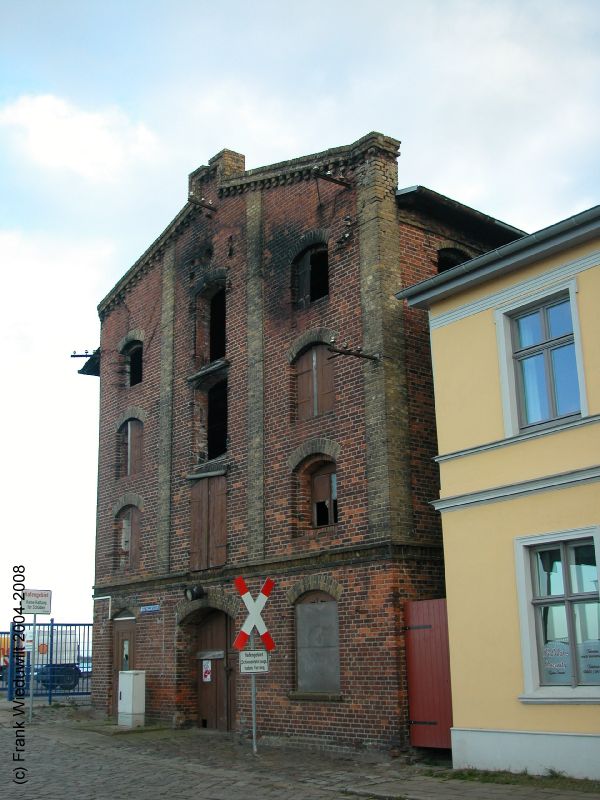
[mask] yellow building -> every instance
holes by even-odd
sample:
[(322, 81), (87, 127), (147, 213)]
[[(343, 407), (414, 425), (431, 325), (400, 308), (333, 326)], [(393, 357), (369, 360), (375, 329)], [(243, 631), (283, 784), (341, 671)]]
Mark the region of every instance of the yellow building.
[(442, 516), (446, 569), (453, 710), (453, 765), (542, 773), (552, 768), (577, 777), (600, 777), (600, 619), (598, 555), (600, 551), (600, 205), (589, 210), (452, 268), (397, 295), (410, 305), (429, 310), (441, 480), (440, 498), (433, 503)]

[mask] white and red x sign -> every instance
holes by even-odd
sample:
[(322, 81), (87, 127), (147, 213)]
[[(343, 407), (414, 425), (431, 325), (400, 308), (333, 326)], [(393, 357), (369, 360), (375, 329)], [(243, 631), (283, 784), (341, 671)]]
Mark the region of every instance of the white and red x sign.
[(253, 599), (243, 577), (237, 577), (234, 582), (237, 589), (248, 611), (248, 615), (232, 646), (240, 651), (244, 649), (252, 631), (255, 626), (268, 652), (275, 649), (275, 644), (262, 617), (261, 613), (274, 586), (274, 582), (271, 578), (266, 579), (256, 599)]

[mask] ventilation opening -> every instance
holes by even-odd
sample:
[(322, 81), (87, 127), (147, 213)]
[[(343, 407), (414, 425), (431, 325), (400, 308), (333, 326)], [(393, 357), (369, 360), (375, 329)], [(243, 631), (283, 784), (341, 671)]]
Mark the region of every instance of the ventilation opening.
[(207, 455), (209, 460), (217, 457), (223, 454), (227, 451), (227, 381), (223, 381), (210, 389), (208, 393), (207, 445)]
[(210, 327), (209, 338), (210, 336), (209, 357), (211, 362), (219, 359), (225, 357), (226, 335), (226, 312), (225, 289), (221, 289), (212, 297), (210, 305)]
[(328, 265), (328, 253), (326, 249), (314, 251), (310, 255), (310, 303), (322, 298), (328, 296), (329, 292)]
[(202, 719), (201, 722), (201, 727), (203, 728), (207, 728), (208, 726), (207, 719)]
[(463, 251), (457, 248), (443, 248), (438, 251), (438, 260), (437, 267), (438, 273), (448, 270), (470, 259), (469, 255)]

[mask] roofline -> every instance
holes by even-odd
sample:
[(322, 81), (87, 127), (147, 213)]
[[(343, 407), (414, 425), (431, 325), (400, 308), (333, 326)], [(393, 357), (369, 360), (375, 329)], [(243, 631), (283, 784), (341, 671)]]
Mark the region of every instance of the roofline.
[(400, 300), (406, 299), (411, 307), (428, 309), (433, 301), (437, 301), (453, 295), (465, 289), (482, 283), (499, 274), (505, 274), (570, 247), (580, 244), (600, 235), (600, 204), (585, 211), (572, 216), (541, 230), (516, 240), (456, 266), (440, 274), (398, 292), (395, 297)]
[(472, 217), (476, 221), (488, 225), (493, 225), (514, 236), (513, 237), (526, 235), (526, 232), (464, 204), (422, 185), (416, 185), (408, 187), (402, 188), (396, 191), (396, 197), (399, 198), (410, 195), (427, 200), (441, 206), (452, 209), (459, 213)]

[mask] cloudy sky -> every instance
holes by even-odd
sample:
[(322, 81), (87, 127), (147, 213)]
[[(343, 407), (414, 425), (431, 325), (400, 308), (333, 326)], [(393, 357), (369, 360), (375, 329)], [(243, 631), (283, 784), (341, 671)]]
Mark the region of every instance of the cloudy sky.
[(11, 565), (24, 564), (29, 588), (53, 589), (53, 614), (59, 622), (91, 620), (95, 521), (98, 379), (76, 375), (81, 362), (68, 358), (72, 351), (92, 350), (100, 342), (96, 305), (186, 202), (187, 174), (225, 147), (245, 153), (247, 169), (352, 142), (373, 129), (401, 139), (400, 186), (423, 184), (530, 232), (600, 202), (599, 172), (600, 136), (600, 4), (595, 0), (309, 0), (301, 3), (193, 0), (0, 0), (0, 268), (2, 272), (0, 334), (3, 351), (2, 414), (4, 457), (0, 466), (3, 507), (0, 629), (11, 619)]

